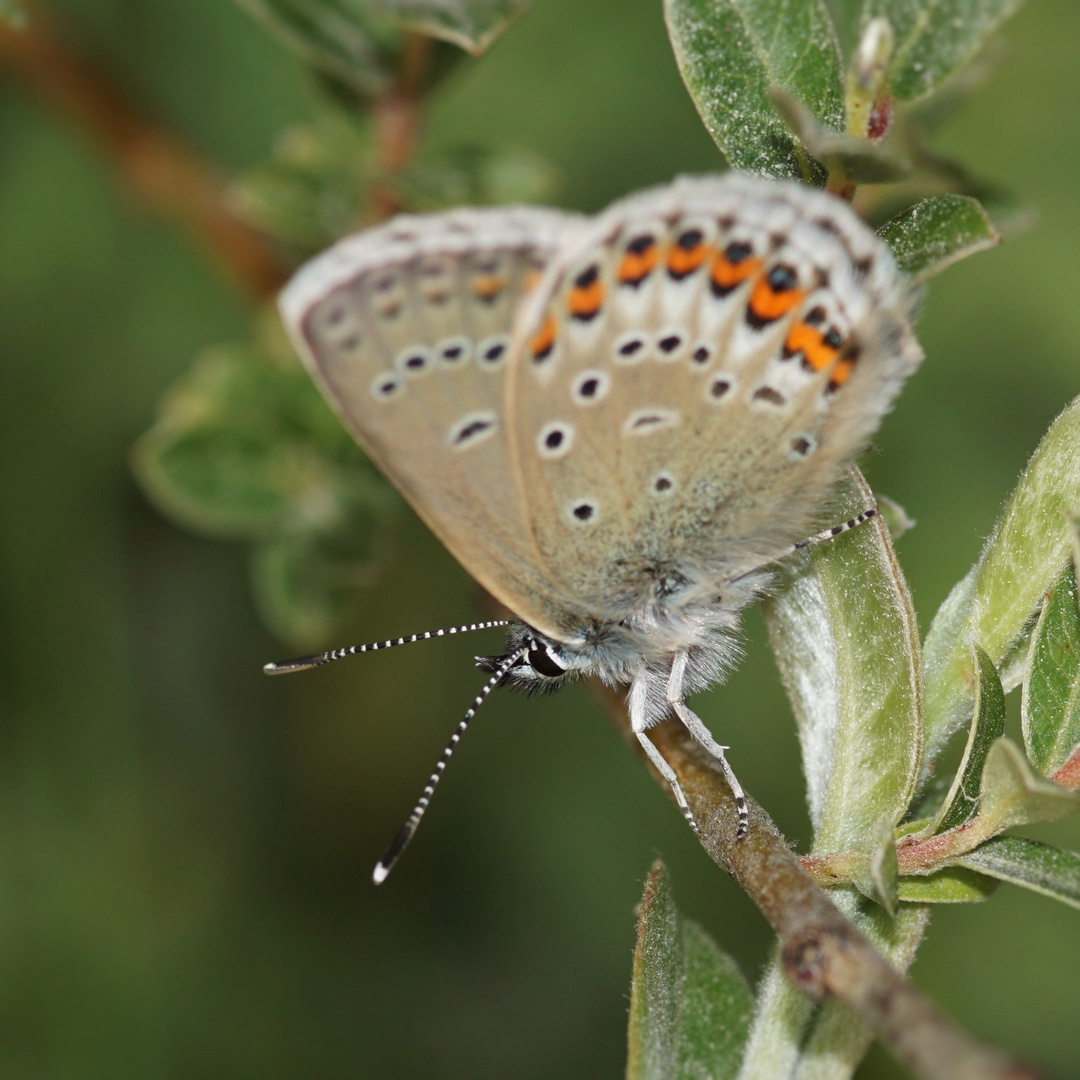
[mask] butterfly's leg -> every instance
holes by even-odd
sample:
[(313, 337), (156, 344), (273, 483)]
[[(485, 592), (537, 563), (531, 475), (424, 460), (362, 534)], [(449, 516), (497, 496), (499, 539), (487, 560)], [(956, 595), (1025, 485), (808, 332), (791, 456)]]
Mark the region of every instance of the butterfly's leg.
[(639, 742), (652, 763), (670, 785), (680, 809), (696, 834), (699, 829), (674, 771), (645, 732), (647, 714), (645, 706), (648, 686), (644, 676), (635, 679), (630, 692), (629, 707), (631, 727)]
[(872, 507), (846, 521), (796, 543), (792, 547), (791, 552), (797, 551), (817, 543), (829, 541), (846, 532), (878, 516), (880, 511), (876, 507)]
[(687, 657), (684, 651), (675, 656), (667, 686), (667, 700), (691, 735), (717, 759), (734, 797), (738, 815), (737, 838), (742, 838), (748, 830), (748, 815), (745, 792), (726, 759), (724, 752), (728, 747), (717, 743), (712, 734), (703, 722), (683, 701), (683, 687)]

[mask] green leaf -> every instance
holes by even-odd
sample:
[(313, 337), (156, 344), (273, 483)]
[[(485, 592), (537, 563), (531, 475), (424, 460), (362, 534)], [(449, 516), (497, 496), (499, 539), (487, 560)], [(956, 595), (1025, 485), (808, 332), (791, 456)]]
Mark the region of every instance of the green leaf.
[[(764, 606), (771, 642), (798, 722), (811, 816), (815, 828), (814, 853), (822, 854), (862, 847), (868, 834), (876, 837), (883, 818), (895, 825), (907, 810), (918, 770), (922, 734), (919, 701), (917, 628), (908, 590), (883, 522), (877, 518), (831, 541), (812, 545), (802, 562), (791, 571), (786, 587)], [(848, 518), (874, 505), (872, 494), (858, 471), (853, 468), (838, 490), (837, 519)]]
[(927, 738), (924, 769), (932, 765), (944, 744), (972, 715), (974, 676), (971, 642), (976, 639), (1000, 672), (1006, 693), (1021, 680), (1023, 666), (1015, 661), (1024, 655), (1042, 602), (1057, 582), (1071, 552), (1071, 529), (1066, 514), (1080, 505), (1080, 402), (1078, 398), (1056, 419), (1041, 442), (1004, 509), (976, 565), (955, 588), (935, 616), (925, 643), (923, 660)]
[(650, 871), (639, 913), (630, 1002), (628, 1080), (664, 1080), (697, 1077), (724, 1080), (737, 1075), (753, 1007), (751, 990), (736, 965), (712, 940), (699, 925), (682, 918), (673, 901), (670, 878), (663, 863), (658, 860)]
[(898, 862), (895, 835), (893, 823), (886, 819), (881, 822), (876, 834), (870, 834), (872, 842), (865, 863), (856, 866), (852, 881), (863, 895), (880, 905), (891, 916), (896, 916), (898, 901)]
[(525, 13), (529, 5), (529, 0), (373, 0), (372, 5), (374, 12), (404, 29), (412, 30), (447, 41), (475, 55), (479, 55), (517, 19)]
[(378, 27), (370, 16), (368, 0), (236, 0), (287, 46), (313, 67), (364, 95), (374, 95), (386, 89), (392, 81), (391, 58), (391, 42), (386, 40), (390, 27)]
[(957, 866), (949, 866), (925, 876), (901, 877), (899, 884), (899, 899), (904, 902), (950, 904), (980, 902), (989, 897), (996, 890), (997, 882), (972, 870)]
[(982, 779), (979, 814), (980, 831), (991, 834), (1016, 826), (1060, 819), (1080, 811), (1080, 793), (1070, 791), (1035, 774), (1020, 748), (1006, 738), (999, 738), (991, 747), (987, 757)]
[(839, 134), (825, 130), (802, 103), (779, 87), (769, 87), (768, 96), (789, 129), (812, 156), (825, 165), (830, 174), (837, 174), (854, 183), (880, 183), (895, 182), (907, 176), (911, 170), (910, 163), (888, 147), (849, 134)]
[(1045, 602), (1034, 632), (1023, 684), (1022, 723), (1025, 744), (1029, 758), (1039, 773), (1049, 776), (1065, 764), (1080, 743), (1080, 615), (1074, 566), (1070, 564)]
[(987, 756), (993, 743), (1004, 733), (1006, 714), (1005, 698), (997, 671), (987, 655), (976, 643), (973, 647), (978, 678), (976, 686), (975, 709), (965, 750), (951, 787), (929, 833), (936, 834), (966, 824), (978, 812), (980, 784)]
[(947, 79), (970, 62), (990, 35), (1019, 8), (1021, 0), (867, 0), (863, 7), (862, 24), (879, 15), (888, 19), (894, 32), (895, 46), (887, 84), (893, 95), (901, 101), (913, 101), (930, 94)]
[(27, 24), (27, 18), (24, 8), (15, 0), (0, 0), (0, 23), (16, 29), (23, 29)]
[(839, 47), (829, 14), (821, 0), (665, 0), (665, 15), (679, 70), (703, 121), (732, 168), (769, 177), (803, 179), (823, 186), (826, 174), (806, 153), (782, 122), (767, 94), (770, 86), (780, 86), (801, 102), (825, 129), (842, 131), (844, 118)]
[(298, 649), (314, 649), (325, 643), (347, 620), (356, 607), (357, 591), (372, 584), (375, 569), (374, 552), (380, 522), (364, 506), (356, 506), (352, 515), (344, 515), (330, 528), (291, 535), (261, 545), (256, 549), (252, 564), (253, 587), (257, 606), (264, 622), (277, 637)]
[(1073, 907), (1080, 908), (1080, 854), (1056, 848), (1040, 842), (1020, 837), (998, 837), (988, 841), (969, 853), (957, 859), (959, 866), (968, 867), (999, 880), (1019, 885), (1063, 902)]
[(969, 196), (946, 194), (926, 198), (892, 219), (876, 231), (891, 248), (901, 269), (920, 282), (939, 273), (950, 265), (977, 252), (1000, 244), (1001, 238), (986, 212), (977, 200)]

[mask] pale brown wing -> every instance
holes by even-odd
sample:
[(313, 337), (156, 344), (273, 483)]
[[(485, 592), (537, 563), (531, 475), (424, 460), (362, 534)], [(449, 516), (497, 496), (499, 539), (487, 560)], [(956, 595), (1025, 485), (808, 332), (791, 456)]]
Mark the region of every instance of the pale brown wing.
[(908, 324), (909, 293), (886, 249), (844, 204), (820, 192), (737, 176), (682, 180), (615, 205), (555, 257), (522, 313), (509, 389), (510, 446), (542, 572), (558, 595), (570, 595), (599, 620), (618, 620), (642, 609), (667, 579), (685, 578), (706, 588), (773, 560), (808, 531), (839, 473), (874, 429), (901, 384), (922, 358)]
[(466, 569), (503, 603), (527, 620), (536, 607), (531, 598), (552, 592), (537, 559), (526, 500), (510, 467), (504, 411), (505, 375), (510, 353), (510, 329), (521, 298), (580, 219), (553, 211), (524, 208), (460, 211), (422, 217), (403, 217), (345, 240), (303, 267), (282, 295), (281, 308), (286, 325), (310, 372), (364, 449)]

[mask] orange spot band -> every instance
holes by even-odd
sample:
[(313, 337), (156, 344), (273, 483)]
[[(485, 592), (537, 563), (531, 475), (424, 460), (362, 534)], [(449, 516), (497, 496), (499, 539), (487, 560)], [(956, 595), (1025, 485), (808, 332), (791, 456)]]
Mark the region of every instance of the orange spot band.
[(672, 247), (668, 255), (667, 264), (668, 271), (673, 277), (680, 278), (687, 276), (697, 270), (706, 260), (710, 252), (709, 247), (702, 242), (689, 249), (685, 249), (679, 246)]
[(555, 318), (549, 314), (540, 329), (531, 342), (531, 351), (535, 360), (544, 360), (551, 352), (555, 342), (557, 326)]
[(749, 305), (749, 311), (761, 323), (771, 322), (790, 312), (806, 295), (803, 290), (795, 289), (775, 290), (766, 276), (756, 283), (751, 295)]
[(575, 286), (571, 291), (568, 298), (568, 309), (573, 317), (583, 320), (588, 320), (594, 317), (599, 311), (603, 303), (605, 294), (603, 286), (597, 279), (585, 286)]
[(710, 280), (716, 291), (721, 295), (728, 293), (760, 271), (762, 267), (762, 260), (753, 258), (747, 258), (734, 262), (730, 261), (722, 251), (715, 256), (710, 271)]
[(785, 342), (785, 354), (792, 355), (801, 353), (804, 361), (815, 372), (821, 371), (835, 358), (837, 350), (825, 342), (823, 335), (820, 331), (804, 322), (799, 322), (792, 327)]
[(639, 253), (629, 250), (624, 255), (620, 263), (617, 278), (620, 284), (635, 286), (641, 283), (655, 268), (660, 258), (655, 244), (651, 244)]

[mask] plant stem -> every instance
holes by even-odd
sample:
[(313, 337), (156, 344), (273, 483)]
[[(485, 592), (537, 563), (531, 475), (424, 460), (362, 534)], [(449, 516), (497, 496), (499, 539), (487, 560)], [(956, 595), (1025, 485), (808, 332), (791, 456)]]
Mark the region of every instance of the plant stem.
[(25, 29), (17, 30), (0, 23), (0, 65), (34, 95), (103, 152), (125, 186), (147, 207), (183, 226), (205, 252), (255, 299), (263, 300), (277, 292), (287, 276), (286, 268), (268, 239), (228, 210), (223, 183), (216, 171), (175, 136), (137, 107), (118, 82), (73, 48), (40, 10), (33, 8)]
[[(876, 951), (867, 938), (842, 914), (799, 862), (766, 812), (749, 798), (750, 829), (742, 840), (736, 838), (737, 816), (733, 797), (714, 760), (680, 724), (670, 720), (650, 730), (654, 742), (675, 771), (701, 830), (700, 839), (709, 856), (738, 882), (773, 927), (779, 938), (783, 967), (790, 982), (814, 1001), (831, 997), (855, 1011), (917, 1076), (930, 1080), (1034, 1080), (1038, 1075), (1029, 1067), (976, 1040), (947, 1017)], [(623, 714), (624, 705), (615, 691), (598, 690), (633, 745)], [(665, 791), (669, 786), (654, 772)]]

